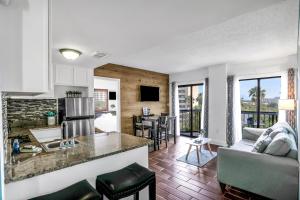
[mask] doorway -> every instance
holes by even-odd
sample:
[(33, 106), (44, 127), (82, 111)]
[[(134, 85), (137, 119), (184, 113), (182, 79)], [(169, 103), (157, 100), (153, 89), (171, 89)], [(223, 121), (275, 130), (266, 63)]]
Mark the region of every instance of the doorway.
[(203, 90), (204, 92), (203, 84), (192, 84), (190, 85), (184, 85), (178, 86), (179, 108), (180, 131), (180, 135), (183, 136), (193, 137), (197, 137), (200, 132), (202, 128), (201, 122), (202, 118), (203, 96)]
[(95, 112), (95, 126), (96, 132), (121, 132), (121, 117), (120, 106), (121, 108), (120, 99), (120, 79), (116, 79), (103, 77), (99, 77), (95, 76), (94, 79), (94, 90)]

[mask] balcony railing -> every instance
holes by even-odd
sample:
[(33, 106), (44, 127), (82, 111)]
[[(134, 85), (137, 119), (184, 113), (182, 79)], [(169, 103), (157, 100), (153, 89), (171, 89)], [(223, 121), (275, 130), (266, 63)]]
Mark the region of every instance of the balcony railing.
[[(189, 109), (183, 109), (181, 110), (180, 111), (180, 131), (183, 132), (192, 132), (190, 131), (196, 132), (200, 132), (201, 128), (201, 109), (194, 109), (192, 112), (193, 112), (193, 116), (191, 115), (191, 110)], [(191, 126), (192, 123), (192, 128)]]
[[(278, 120), (278, 112), (260, 112), (260, 120), (259, 127), (262, 128), (267, 128), (275, 124)], [(257, 127), (258, 122), (257, 119), (257, 112), (255, 111), (241, 111), (242, 128), (243, 127)]]

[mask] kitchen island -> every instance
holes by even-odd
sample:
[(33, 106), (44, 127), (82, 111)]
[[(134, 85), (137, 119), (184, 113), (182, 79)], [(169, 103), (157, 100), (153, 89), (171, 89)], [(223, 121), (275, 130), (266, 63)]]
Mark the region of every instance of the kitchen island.
[[(11, 158), (11, 162), (5, 166), (5, 197), (10, 200), (19, 199), (25, 199), (57, 191), (83, 179), (87, 179), (91, 185), (95, 186), (96, 176), (105, 173), (117, 170), (135, 162), (143, 166), (148, 167), (148, 148), (149, 140), (142, 138), (132, 136), (127, 134), (113, 133), (103, 133), (86, 136), (81, 136), (76, 138), (80, 143), (75, 147), (68, 149), (51, 152), (43, 152), (36, 155), (31, 153), (27, 154), (20, 154)], [(147, 199), (147, 191), (143, 190), (141, 195)]]

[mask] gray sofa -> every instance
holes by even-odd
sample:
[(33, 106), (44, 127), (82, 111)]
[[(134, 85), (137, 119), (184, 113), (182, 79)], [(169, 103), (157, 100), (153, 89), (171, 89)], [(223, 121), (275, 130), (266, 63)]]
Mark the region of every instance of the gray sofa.
[(299, 165), (297, 159), (283, 156), (275, 156), (263, 153), (252, 152), (255, 142), (266, 129), (249, 128), (243, 129), (242, 140), (229, 148), (221, 147), (218, 150), (218, 162), (217, 164), (218, 180), (223, 191), (225, 189), (225, 185), (229, 185), (254, 193), (273, 199), (288, 200), (298, 199), (299, 182), (298, 177)]

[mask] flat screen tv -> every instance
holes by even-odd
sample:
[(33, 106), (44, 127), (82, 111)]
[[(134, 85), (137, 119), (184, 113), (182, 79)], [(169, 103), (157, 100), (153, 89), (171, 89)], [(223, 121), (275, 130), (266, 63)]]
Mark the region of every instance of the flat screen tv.
[(159, 87), (144, 86), (140, 86), (140, 100), (143, 101), (159, 101)]

